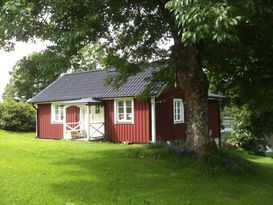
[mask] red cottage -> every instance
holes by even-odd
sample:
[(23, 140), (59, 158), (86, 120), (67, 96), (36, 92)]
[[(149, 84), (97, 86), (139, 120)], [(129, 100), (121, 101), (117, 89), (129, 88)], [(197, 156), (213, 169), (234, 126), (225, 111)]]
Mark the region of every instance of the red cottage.
[[(114, 142), (122, 142), (126, 141), (136, 143), (146, 143), (182, 139), (186, 137), (186, 129), (184, 109), (182, 94), (180, 90), (174, 87), (169, 88), (161, 83), (157, 84), (152, 90), (150, 96), (144, 100), (139, 100), (138, 97), (147, 87), (150, 83), (149, 79), (156, 71), (152, 69), (148, 69), (143, 72), (129, 78), (127, 83), (117, 90), (105, 85), (104, 81), (107, 76), (115, 75), (116, 71), (108, 71), (100, 70), (68, 74), (62, 76), (29, 101), (37, 106), (37, 137), (44, 139), (66, 139), (83, 138), (90, 140), (101, 138)], [(218, 101), (219, 95), (208, 93), (208, 109), (211, 132), (211, 136), (220, 142), (220, 117)]]

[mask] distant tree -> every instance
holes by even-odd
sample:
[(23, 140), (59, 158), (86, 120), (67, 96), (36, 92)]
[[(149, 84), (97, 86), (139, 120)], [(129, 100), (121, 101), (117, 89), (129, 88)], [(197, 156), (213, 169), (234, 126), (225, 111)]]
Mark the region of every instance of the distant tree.
[(30, 54), (28, 57), (25, 57), (17, 62), (12, 71), (10, 72), (11, 78), (5, 89), (3, 96), (3, 98), (9, 97), (18, 98), (23, 100), (27, 100), (32, 97), (58, 78), (60, 74), (64, 72), (70, 67), (70, 63), (66, 59), (61, 56), (57, 56), (53, 53), (49, 51), (42, 51), (44, 52)]
[(96, 69), (101, 68), (103, 64), (102, 60), (102, 56), (104, 56), (103, 50), (102, 50), (96, 46), (91, 47), (89, 46), (85, 46), (78, 52), (70, 58), (59, 54), (51, 50), (42, 51), (38, 53), (35, 52), (24, 58), (18, 61), (11, 72), (10, 71), (11, 78), (9, 82), (6, 86), (2, 97), (5, 98), (7, 97), (16, 98), (23, 100), (27, 100), (31, 98), (46, 87), (55, 80), (63, 73), (69, 71), (83, 71)]

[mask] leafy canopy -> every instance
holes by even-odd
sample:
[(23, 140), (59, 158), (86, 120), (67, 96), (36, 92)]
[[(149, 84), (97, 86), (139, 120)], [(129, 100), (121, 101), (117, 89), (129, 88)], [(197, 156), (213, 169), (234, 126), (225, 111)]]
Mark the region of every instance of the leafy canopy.
[(215, 0), (211, 1), (203, 0), (171, 0), (166, 4), (166, 8), (170, 10), (174, 15), (176, 24), (179, 29), (179, 33), (181, 36), (181, 41), (187, 44), (198, 43), (205, 41), (205, 43), (210, 43), (215, 40), (219, 43), (223, 42), (227, 40), (238, 40), (238, 37), (232, 31), (238, 24), (242, 17), (236, 15), (235, 8), (225, 0)]

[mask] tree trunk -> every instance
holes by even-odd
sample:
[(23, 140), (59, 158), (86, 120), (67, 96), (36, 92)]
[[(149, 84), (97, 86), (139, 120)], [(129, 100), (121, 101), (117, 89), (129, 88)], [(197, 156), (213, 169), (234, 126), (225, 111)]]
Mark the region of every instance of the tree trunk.
[(176, 65), (176, 70), (178, 83), (181, 88), (183, 92), (184, 98), (185, 115), (186, 129), (187, 127), (186, 134), (187, 136), (185, 145), (185, 149), (195, 152), (200, 155), (212, 153), (216, 151), (216, 145), (212, 137), (209, 133), (208, 106), (208, 87), (209, 85), (207, 77), (202, 68), (201, 56), (200, 55), (200, 50), (197, 45), (188, 45), (186, 46), (181, 43), (181, 41), (176, 41), (173, 47), (172, 53), (174, 57)]

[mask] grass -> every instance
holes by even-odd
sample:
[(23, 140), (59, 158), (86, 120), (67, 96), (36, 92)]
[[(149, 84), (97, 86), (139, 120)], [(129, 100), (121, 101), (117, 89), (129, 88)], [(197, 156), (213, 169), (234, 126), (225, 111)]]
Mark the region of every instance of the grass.
[(91, 204), (147, 204), (191, 204), (195, 205), (204, 204), (246, 204), (250, 205), (263, 204), (273, 204), (273, 159), (269, 157), (260, 157), (249, 155), (243, 152), (236, 152), (236, 154), (250, 162), (252, 168), (247, 171), (236, 173), (228, 169), (206, 164), (197, 160), (192, 156), (186, 156), (168, 155), (158, 149), (107, 143), (100, 143), (42, 140), (34, 139), (34, 133), (16, 133), (0, 131), (0, 205), (27, 205), (36, 204), (42, 205), (46, 204), (55, 205), (61, 204), (66, 205)]

